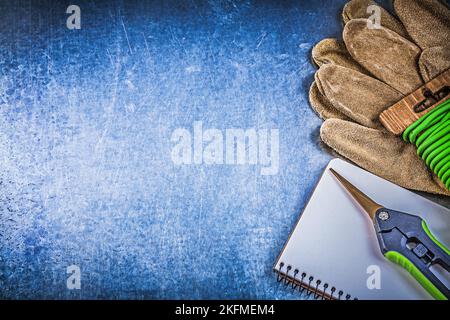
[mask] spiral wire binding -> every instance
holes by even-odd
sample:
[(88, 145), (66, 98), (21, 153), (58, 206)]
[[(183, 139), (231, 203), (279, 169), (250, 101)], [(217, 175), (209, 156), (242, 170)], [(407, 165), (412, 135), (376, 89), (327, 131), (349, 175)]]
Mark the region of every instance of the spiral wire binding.
[[(314, 282), (314, 276), (309, 275), (305, 272), (301, 272), (297, 269), (292, 270), (292, 266), (286, 266), (286, 271), (282, 271), (285, 264), (284, 262), (280, 262), (278, 270), (275, 267), (274, 271), (277, 273), (277, 281), (283, 284), (287, 287), (291, 287), (292, 290), (298, 290), (300, 294), (309, 297), (313, 294), (313, 299), (317, 300), (321, 299), (322, 300), (351, 300), (352, 298), (351, 294), (346, 294), (344, 298), (344, 293), (341, 289), (336, 293), (337, 289), (335, 287), (331, 287), (328, 294), (326, 290), (330, 287), (328, 283), (323, 283), (323, 290), (319, 291), (319, 287), (322, 282), (319, 278)], [(357, 297), (352, 299), (357, 300)]]

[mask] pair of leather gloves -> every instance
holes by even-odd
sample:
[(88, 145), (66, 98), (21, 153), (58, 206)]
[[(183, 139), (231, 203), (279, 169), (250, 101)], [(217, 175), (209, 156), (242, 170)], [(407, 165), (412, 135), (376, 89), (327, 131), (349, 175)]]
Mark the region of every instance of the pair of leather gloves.
[(310, 102), (314, 109), (324, 121), (320, 131), (322, 140), (338, 153), (371, 172), (406, 188), (437, 194), (450, 195), (438, 178), (430, 171), (416, 153), (416, 147), (391, 134), (383, 127), (378, 118), (380, 113), (450, 67), (450, 9), (440, 0), (394, 0), (393, 5), (397, 18), (381, 7), (381, 28), (370, 28), (368, 22), (371, 13), (366, 8), (377, 3), (367, 0), (352, 0), (345, 5), (342, 15), (344, 24), (343, 43), (336, 39), (324, 39), (313, 48), (312, 55), (313, 60), (319, 67), (310, 90)]

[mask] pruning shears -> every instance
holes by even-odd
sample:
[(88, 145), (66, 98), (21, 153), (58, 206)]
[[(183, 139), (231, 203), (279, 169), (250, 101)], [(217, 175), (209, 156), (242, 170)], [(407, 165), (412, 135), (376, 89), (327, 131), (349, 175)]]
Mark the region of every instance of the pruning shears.
[(448, 300), (450, 296), (449, 284), (444, 281), (442, 276), (433, 271), (434, 267), (439, 266), (446, 270), (447, 274), (450, 272), (450, 250), (437, 240), (435, 236), (430, 231), (425, 221), (421, 217), (406, 213), (395, 211), (384, 207), (371, 199), (334, 170), (329, 169), (361, 207), (364, 209), (373, 222), (378, 241), (382, 254), (390, 261), (399, 265), (408, 271), (428, 292), (432, 296), (436, 299), (443, 300)]

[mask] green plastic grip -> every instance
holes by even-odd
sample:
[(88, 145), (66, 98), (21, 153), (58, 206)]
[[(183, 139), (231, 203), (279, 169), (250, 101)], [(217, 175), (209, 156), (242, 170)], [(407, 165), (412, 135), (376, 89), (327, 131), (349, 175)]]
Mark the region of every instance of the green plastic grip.
[(422, 220), (422, 227), (431, 240), (437, 245), (445, 252), (449, 255), (450, 255), (450, 250), (444, 246), (441, 242), (439, 242), (436, 238), (431, 232), (428, 227), (425, 221), (426, 220)]
[(444, 294), (439, 291), (439, 289), (434, 286), (432, 282), (427, 279), (423, 274), (411, 261), (401, 254), (395, 251), (389, 251), (384, 255), (388, 260), (399, 265), (405, 269), (421, 284), (424, 289), (426, 289), (429, 294), (438, 300), (447, 300)]
[[(399, 265), (405, 269), (426, 289), (435, 299), (442, 300), (447, 300), (444, 294), (430, 281), (428, 279), (410, 260), (403, 255), (395, 251), (387, 251), (385, 256), (388, 260)], [(425, 220), (422, 220), (422, 227), (425, 232), (432, 241), (446, 253), (450, 256), (450, 250), (443, 245), (431, 232), (426, 223)]]

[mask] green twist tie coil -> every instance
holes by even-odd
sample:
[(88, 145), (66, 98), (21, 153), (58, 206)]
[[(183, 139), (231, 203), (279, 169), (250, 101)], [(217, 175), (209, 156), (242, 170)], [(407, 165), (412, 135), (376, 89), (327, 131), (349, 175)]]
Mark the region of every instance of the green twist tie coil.
[(438, 177), (443, 183), (448, 190), (450, 190), (450, 98), (442, 103), (411, 125), (404, 131), (403, 136), (404, 140), (417, 146), (417, 154), (424, 160), (426, 164)]

